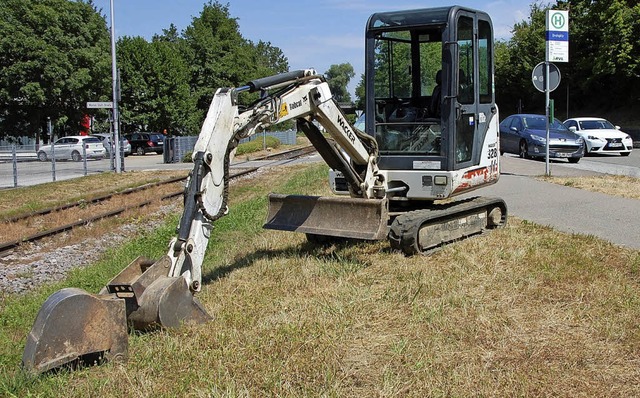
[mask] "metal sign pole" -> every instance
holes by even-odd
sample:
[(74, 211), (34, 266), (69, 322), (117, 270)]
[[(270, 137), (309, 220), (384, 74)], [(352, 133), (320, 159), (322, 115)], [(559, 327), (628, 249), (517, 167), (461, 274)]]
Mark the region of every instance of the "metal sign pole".
[(114, 5), (113, 0), (110, 0), (111, 28), (111, 43), (112, 65), (112, 80), (113, 102), (113, 114), (114, 146), (115, 163), (116, 173), (121, 173), (121, 163), (119, 126), (117, 88), (117, 70), (116, 53), (115, 32), (114, 9)]
[(546, 129), (545, 161), (545, 176), (551, 176), (549, 158), (550, 154), (549, 150), (550, 136), (550, 124), (549, 115), (550, 113), (549, 108), (550, 102), (549, 79), (549, 64), (548, 60), (545, 60), (545, 78), (544, 76), (545, 91)]

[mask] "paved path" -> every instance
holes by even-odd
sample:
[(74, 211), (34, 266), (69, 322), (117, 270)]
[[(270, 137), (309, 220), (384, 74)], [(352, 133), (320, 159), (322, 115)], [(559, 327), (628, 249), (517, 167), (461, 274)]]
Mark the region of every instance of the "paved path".
[[(593, 235), (620, 245), (640, 250), (640, 200), (628, 199), (545, 182), (532, 178), (545, 174), (545, 162), (520, 159), (503, 155), (501, 159), (502, 174), (498, 183), (490, 187), (479, 190), (475, 194), (501, 197), (506, 201), (510, 215), (543, 225), (547, 225), (564, 232)], [(599, 174), (588, 170), (574, 168), (569, 165), (565, 166), (561, 163), (551, 163), (551, 176), (582, 176)]]

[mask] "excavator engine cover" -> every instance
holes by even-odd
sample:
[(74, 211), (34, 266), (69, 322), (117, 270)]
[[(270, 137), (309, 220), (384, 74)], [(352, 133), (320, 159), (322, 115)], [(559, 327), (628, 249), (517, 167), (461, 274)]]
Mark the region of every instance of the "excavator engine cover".
[(388, 233), (388, 207), (386, 199), (365, 199), (345, 197), (334, 197), (272, 194), (269, 197), (269, 209), (266, 223), (262, 228), (279, 230), (300, 232), (309, 234), (368, 240), (385, 240)]

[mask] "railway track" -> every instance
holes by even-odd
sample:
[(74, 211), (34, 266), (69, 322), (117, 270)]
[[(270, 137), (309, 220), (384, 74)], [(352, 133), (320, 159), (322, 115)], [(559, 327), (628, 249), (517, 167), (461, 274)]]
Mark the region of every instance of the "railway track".
[[(3, 220), (5, 227), (19, 224), (24, 225), (24, 231), (38, 231), (19, 234), (20, 238), (0, 243), (0, 256), (4, 256), (24, 244), (53, 236), (106, 219), (118, 216), (126, 212), (176, 198), (182, 196), (187, 175), (170, 179), (91, 198), (68, 204), (53, 207), (13, 217)], [(250, 161), (274, 161), (257, 167), (249, 167), (232, 173), (230, 179), (235, 179), (255, 172), (261, 168), (269, 166), (276, 162), (284, 160), (290, 160), (304, 156), (315, 151), (312, 146), (308, 146), (252, 159), (248, 161), (234, 163), (233, 167), (237, 167)], [(74, 215), (80, 211), (96, 213), (89, 216), (77, 217), (72, 222), (56, 221), (55, 216), (66, 212)], [(113, 203), (124, 202), (124, 197), (134, 197), (129, 202), (114, 206)], [(94, 212), (102, 204), (110, 210), (99, 212)], [(182, 184), (180, 189), (174, 187), (178, 184)], [(57, 218), (65, 220), (65, 216)], [(43, 225), (47, 226), (41, 231)]]

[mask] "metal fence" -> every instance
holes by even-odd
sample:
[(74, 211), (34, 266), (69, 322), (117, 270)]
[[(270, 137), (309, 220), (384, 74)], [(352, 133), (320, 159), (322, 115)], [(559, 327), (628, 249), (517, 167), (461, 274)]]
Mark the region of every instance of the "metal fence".
[(110, 158), (100, 159), (87, 159), (84, 155), (82, 161), (77, 162), (69, 160), (56, 160), (38, 161), (35, 144), (30, 145), (22, 145), (0, 146), (0, 188), (12, 188), (63, 180), (113, 170), (113, 162)]
[[(94, 159), (87, 159), (83, 155), (83, 160), (78, 162), (70, 160), (55, 160), (39, 161), (35, 144), (27, 145), (10, 145), (0, 146), (0, 189), (26, 186), (69, 179), (114, 170), (113, 159), (107, 158), (98, 160)], [(163, 158), (163, 163), (181, 163), (188, 153), (192, 152), (198, 137), (192, 136), (165, 138)], [(296, 144), (296, 130), (260, 133), (242, 141), (260, 140), (267, 136), (275, 136), (282, 144), (291, 145)]]
[[(198, 138), (197, 136), (187, 136), (183, 137), (169, 137), (165, 138), (164, 151), (163, 159), (164, 163), (177, 163), (182, 162), (185, 156), (192, 151)], [(244, 139), (239, 142), (242, 143), (259, 139), (262, 140), (266, 136), (271, 136), (277, 138), (282, 144), (289, 145), (296, 145), (296, 130), (286, 130), (288, 131), (283, 131), (260, 133)]]

